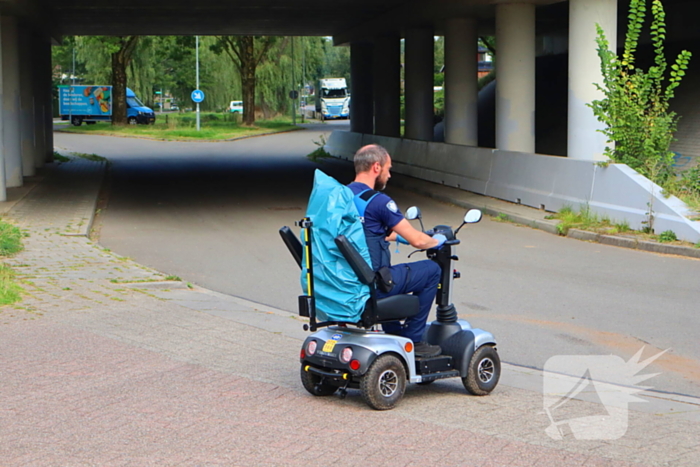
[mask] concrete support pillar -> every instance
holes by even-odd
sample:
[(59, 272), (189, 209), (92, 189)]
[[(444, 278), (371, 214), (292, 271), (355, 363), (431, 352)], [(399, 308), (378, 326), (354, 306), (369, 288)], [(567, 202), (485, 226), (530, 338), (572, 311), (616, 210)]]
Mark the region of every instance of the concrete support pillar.
[(408, 29), (405, 36), (405, 126), (404, 137), (408, 139), (427, 141), (433, 141), (434, 97), (433, 85), (434, 67), (434, 32), (432, 28)]
[(44, 144), (43, 162), (53, 162), (54, 141), (53, 134), (53, 109), (52, 78), (52, 65), (51, 44), (50, 39), (46, 38), (40, 48), (41, 78), (42, 83), (41, 90), (43, 106)]
[(0, 21), (2, 25), (2, 57), (3, 79), (3, 136), (6, 183), (8, 188), (22, 186), (23, 182), (22, 175), (21, 147), (20, 134), (21, 130), (20, 123), (20, 90), (18, 32), (16, 17), (1, 17)]
[(595, 100), (603, 98), (603, 94), (595, 89), (594, 83), (602, 84), (603, 80), (596, 48), (596, 23), (601, 25), (610, 44), (610, 50), (617, 51), (617, 0), (570, 0), (569, 31), (569, 79), (568, 102), (568, 130), (567, 153), (570, 158), (593, 160), (603, 160), (606, 143), (605, 135), (597, 131), (605, 126), (599, 122), (587, 104)]
[(496, 39), (498, 46), (498, 54), (496, 59), (497, 75), (496, 100), (496, 147), (503, 150), (529, 152), (535, 152), (535, 5), (526, 3), (501, 3), (496, 6)]
[(400, 63), (400, 37), (396, 34), (394, 35), (377, 38), (374, 51), (374, 113), (375, 119), (374, 134), (392, 137), (400, 137), (400, 96), (401, 92)]
[[(37, 59), (31, 61), (32, 65), (32, 91), (34, 107), (33, 114), (33, 123), (35, 144), (34, 159), (34, 164), (35, 168), (40, 168), (44, 165), (45, 157), (46, 145), (45, 141), (46, 137), (46, 131), (44, 119), (44, 102), (46, 94), (44, 90), (44, 75), (51, 71), (43, 68), (43, 61)], [(31, 53), (32, 57), (41, 57), (43, 43), (41, 35), (36, 34), (32, 36), (31, 45), (32, 51)]]
[(34, 107), (33, 71), (32, 60), (33, 59), (32, 50), (31, 32), (25, 28), (20, 27), (18, 36), (19, 38), (19, 62), (20, 84), (20, 130), (21, 148), (22, 170), (23, 176), (31, 176), (35, 175), (35, 155), (36, 147), (35, 140)]
[(372, 45), (364, 43), (351, 43), (351, 92), (350, 115), (351, 120), (350, 125), (353, 132), (372, 134), (374, 126), (373, 117), (373, 79), (372, 74), (373, 60)]
[(478, 146), (477, 106), (478, 98), (478, 40), (475, 20), (469, 19), (456, 18), (446, 21), (445, 38), (445, 80), (444, 84), (445, 106), (445, 143), (473, 146)]

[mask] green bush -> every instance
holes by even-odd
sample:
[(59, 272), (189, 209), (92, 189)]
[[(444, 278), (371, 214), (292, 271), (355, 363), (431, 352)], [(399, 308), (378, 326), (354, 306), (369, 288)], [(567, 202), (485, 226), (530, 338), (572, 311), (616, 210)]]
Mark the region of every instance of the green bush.
[(669, 103), (684, 76), (691, 58), (691, 52), (683, 50), (676, 58), (676, 62), (669, 67), (666, 60), (664, 45), (666, 38), (665, 12), (661, 0), (651, 0), (652, 19), (649, 33), (655, 54), (654, 64), (646, 71), (636, 67), (635, 55), (646, 16), (647, 0), (630, 0), (628, 16), (629, 20), (623, 53), (620, 57), (611, 50), (603, 29), (597, 24), (597, 40), (603, 83), (594, 85), (605, 95), (603, 99), (594, 101), (589, 104), (599, 121), (606, 126), (601, 131), (613, 145), (606, 147), (605, 155), (613, 161), (626, 164), (651, 180), (666, 188), (676, 180), (673, 171), (673, 154), (669, 149), (679, 118), (676, 113), (669, 110)]

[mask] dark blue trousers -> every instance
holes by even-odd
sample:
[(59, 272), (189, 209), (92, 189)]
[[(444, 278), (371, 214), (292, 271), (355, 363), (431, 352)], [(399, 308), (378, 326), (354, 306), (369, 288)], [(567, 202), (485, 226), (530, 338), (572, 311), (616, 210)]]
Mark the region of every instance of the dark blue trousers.
[(420, 312), (416, 315), (408, 319), (402, 324), (398, 322), (384, 323), (383, 328), (385, 332), (410, 338), (416, 343), (420, 342), (426, 327), (426, 323), (436, 294), (441, 272), (439, 266), (433, 260), (424, 260), (419, 262), (399, 264), (390, 267), (395, 285), (390, 293), (385, 293), (378, 291), (378, 298), (383, 298), (395, 295), (411, 293), (419, 298)]

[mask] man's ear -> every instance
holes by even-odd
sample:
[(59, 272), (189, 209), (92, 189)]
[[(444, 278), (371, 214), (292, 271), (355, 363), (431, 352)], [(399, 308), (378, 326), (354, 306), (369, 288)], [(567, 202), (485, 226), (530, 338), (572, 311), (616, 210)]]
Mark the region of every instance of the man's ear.
[(382, 169), (382, 167), (380, 163), (379, 162), (375, 162), (372, 167), (374, 173), (378, 174), (381, 173)]

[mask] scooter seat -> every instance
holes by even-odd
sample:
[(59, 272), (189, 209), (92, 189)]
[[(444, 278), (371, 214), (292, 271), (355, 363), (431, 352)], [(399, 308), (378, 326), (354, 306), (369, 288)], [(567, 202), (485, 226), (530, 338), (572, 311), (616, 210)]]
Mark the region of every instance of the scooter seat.
[(397, 321), (412, 317), (418, 314), (420, 310), (419, 301), (418, 297), (413, 295), (402, 294), (376, 300), (376, 316), (379, 322), (384, 322)]

